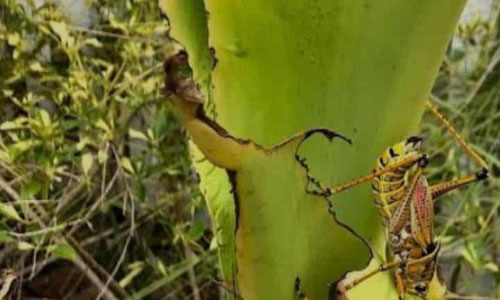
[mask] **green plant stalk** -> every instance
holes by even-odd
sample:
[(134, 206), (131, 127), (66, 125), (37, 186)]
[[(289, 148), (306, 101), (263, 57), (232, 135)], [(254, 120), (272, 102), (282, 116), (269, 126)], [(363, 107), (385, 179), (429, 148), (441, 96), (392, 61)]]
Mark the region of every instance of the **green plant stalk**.
[[(213, 85), (213, 89), (203, 90), (209, 99), (209, 112), (233, 136), (246, 138), (269, 149), (296, 133), (318, 127), (330, 128), (352, 140), (354, 144), (335, 143), (331, 145), (323, 139), (314, 137), (306, 141), (299, 150), (301, 156), (306, 158), (311, 174), (325, 186), (331, 186), (370, 172), (377, 156), (388, 146), (416, 133), (431, 88), (447, 44), (466, 0), (377, 1), (371, 0), (304, 1), (257, 0), (253, 1), (197, 0), (181, 1), (161, 1), (170, 19), (173, 36), (188, 50), (195, 77), (204, 88)], [(250, 263), (243, 258), (243, 251), (252, 247), (241, 225), (258, 224), (268, 218), (277, 222), (285, 217), (287, 204), (281, 195), (283, 190), (291, 190), (294, 183), (281, 179), (279, 174), (260, 174), (264, 182), (273, 182), (276, 188), (261, 196), (269, 201), (283, 201), (281, 215), (278, 209), (253, 214), (236, 228), (233, 201), (226, 173), (203, 160), (198, 166), (219, 241), (223, 273), (228, 279), (237, 276), (244, 299), (290, 299), (292, 292), (280, 290), (274, 279), (278, 276), (288, 283), (295, 274), (285, 274), (296, 266), (269, 266), (267, 274), (248, 272)], [(308, 280), (323, 283), (335, 281), (344, 273), (365, 264), (368, 254), (358, 246), (356, 252), (335, 240), (330, 241), (333, 249), (346, 248), (329, 261), (322, 261), (316, 252), (285, 251), (279, 244), (287, 243), (290, 249), (297, 250), (302, 241), (294, 242), (293, 234), (308, 234), (313, 220), (301, 230), (261, 239), (275, 242), (268, 245), (270, 261), (308, 263), (318, 265), (333, 272), (306, 273)], [(339, 220), (351, 228), (373, 247), (375, 258), (383, 261), (385, 257), (385, 244), (381, 225), (372, 202), (369, 186), (364, 185), (329, 198)], [(350, 297), (363, 300), (375, 290), (380, 292), (393, 288), (389, 275), (381, 274), (354, 290)], [(311, 299), (327, 299), (325, 289), (306, 281), (305, 289)], [(214, 47), (218, 65), (210, 72), (212, 62), (208, 46)], [(251, 200), (240, 205), (241, 215), (253, 208)], [(235, 248), (238, 270), (234, 265), (233, 252)], [(206, 150), (202, 144), (201, 151), (211, 159)], [(242, 179), (240, 188), (249, 184)], [(315, 241), (309, 241), (309, 247), (315, 247)], [(215, 104), (215, 115), (210, 109)], [(259, 191), (259, 184), (252, 189)], [(255, 166), (263, 161), (254, 161)]]

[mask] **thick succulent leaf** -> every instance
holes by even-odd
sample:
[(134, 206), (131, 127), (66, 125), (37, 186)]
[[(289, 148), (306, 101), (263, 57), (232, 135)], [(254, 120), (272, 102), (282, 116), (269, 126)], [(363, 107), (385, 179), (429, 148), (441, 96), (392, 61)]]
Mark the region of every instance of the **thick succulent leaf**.
[(199, 104), (177, 99), (186, 126), (194, 141), (208, 159), (226, 170), (231, 183), (236, 212), (236, 253), (238, 265), (237, 277), (240, 287), (239, 293), (246, 299), (294, 299), (296, 283), (299, 279), (301, 288), (311, 299), (327, 299), (330, 291), (330, 284), (344, 275), (348, 271), (365, 268), (371, 257), (369, 246), (349, 228), (338, 221), (330, 206), (326, 191), (322, 189), (310, 175), (306, 163), (299, 153), (300, 146), (310, 137), (316, 133), (332, 140), (332, 147), (348, 143), (346, 139), (327, 129), (314, 129), (301, 133), (270, 149), (266, 149), (250, 141), (232, 137), (216, 124), (207, 120), (198, 108)]
[[(237, 238), (237, 254), (239, 269), (238, 276), (241, 292), (245, 299), (293, 299), (295, 278), (299, 278), (302, 290), (312, 299), (326, 299), (329, 291), (329, 286), (332, 281), (342, 276), (345, 272), (365, 267), (368, 262), (369, 250), (354, 234), (335, 219), (335, 215), (329, 209), (329, 202), (324, 196), (307, 191), (308, 181), (306, 168), (298, 161), (296, 154), (299, 146), (310, 135), (317, 132), (334, 137), (332, 132), (324, 130), (312, 130), (295, 136), (281, 145), (270, 150), (266, 150), (256, 147), (243, 166), (234, 173), (235, 195), (238, 200), (239, 212)], [(340, 138), (333, 138), (333, 148), (338, 143), (345, 143)]]

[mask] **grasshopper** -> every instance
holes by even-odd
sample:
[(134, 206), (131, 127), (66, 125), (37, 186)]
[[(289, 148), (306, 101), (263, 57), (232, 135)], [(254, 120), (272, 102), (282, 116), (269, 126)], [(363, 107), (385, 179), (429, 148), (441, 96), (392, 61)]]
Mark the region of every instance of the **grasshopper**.
[(345, 292), (353, 288), (378, 273), (394, 269), (394, 280), (400, 300), (404, 299), (406, 294), (415, 295), (425, 300), (442, 300), (446, 298), (446, 287), (438, 275), (437, 262), (440, 250), (440, 244), (434, 236), (434, 214), (433, 201), (448, 192), (468, 184), (487, 179), (489, 175), (489, 168), (485, 161), (461, 138), (453, 127), (432, 103), (427, 102), (427, 106), (430, 111), (444, 126), (468, 154), (482, 166), (476, 174), (455, 180), (431, 185), (427, 181), (423, 171), (429, 162), (428, 155), (423, 152), (422, 145), (422, 137), (412, 137), (389, 148), (379, 156), (372, 173), (355, 179), (347, 183), (330, 188), (329, 192), (333, 195), (370, 180), (372, 181), (372, 189), (376, 206), (384, 224), (388, 253), (390, 258), (389, 262), (381, 265), (375, 270), (350, 282), (340, 282), (333, 293), (333, 297), (346, 299)]

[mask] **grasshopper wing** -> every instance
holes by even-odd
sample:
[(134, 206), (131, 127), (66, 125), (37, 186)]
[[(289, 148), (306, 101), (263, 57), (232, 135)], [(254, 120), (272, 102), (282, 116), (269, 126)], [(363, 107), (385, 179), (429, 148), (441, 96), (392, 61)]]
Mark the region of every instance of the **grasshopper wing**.
[(434, 215), (433, 202), (428, 183), (425, 176), (419, 176), (415, 184), (411, 197), (411, 228), (413, 237), (422, 248), (426, 249), (431, 244), (433, 239)]

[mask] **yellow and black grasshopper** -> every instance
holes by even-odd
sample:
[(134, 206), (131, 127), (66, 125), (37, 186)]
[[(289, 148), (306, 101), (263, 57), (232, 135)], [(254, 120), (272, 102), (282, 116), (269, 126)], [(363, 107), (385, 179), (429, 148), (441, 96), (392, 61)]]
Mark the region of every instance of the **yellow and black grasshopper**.
[(372, 189), (377, 207), (385, 228), (387, 245), (390, 261), (384, 264), (380, 265), (378, 269), (350, 282), (339, 282), (334, 292), (337, 296), (342, 295), (345, 300), (345, 292), (378, 273), (389, 270), (394, 270), (395, 283), (400, 300), (404, 299), (406, 294), (412, 294), (426, 300), (442, 300), (446, 298), (446, 287), (437, 274), (437, 261), (440, 250), (440, 244), (436, 239), (434, 233), (434, 215), (433, 200), (440, 196), (461, 186), (487, 179), (489, 175), (489, 169), (486, 163), (457, 133), (451, 125), (429, 101), (427, 105), (432, 114), (446, 127), (452, 136), (482, 167), (476, 174), (455, 180), (430, 186), (423, 172), (428, 163), (428, 156), (423, 151), (421, 137), (412, 137), (389, 148), (377, 159), (375, 167), (372, 173), (349, 182), (329, 189), (332, 195), (372, 179)]

